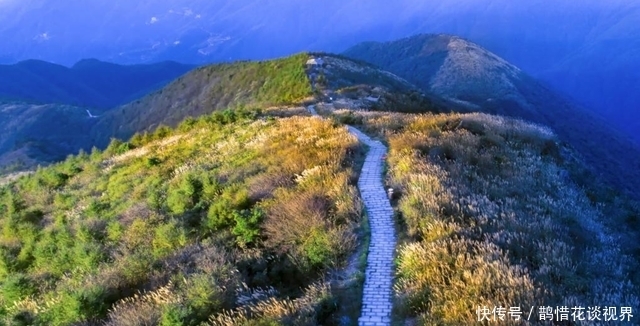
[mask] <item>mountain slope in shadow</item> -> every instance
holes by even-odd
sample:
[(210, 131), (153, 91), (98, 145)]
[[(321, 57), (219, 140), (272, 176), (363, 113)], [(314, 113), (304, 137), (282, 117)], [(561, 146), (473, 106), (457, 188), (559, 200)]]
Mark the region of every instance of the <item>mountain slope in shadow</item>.
[(54, 104), (6, 103), (0, 105), (0, 172), (4, 169), (21, 169), (62, 160), (69, 154), (74, 154), (81, 150), (89, 151), (94, 143), (90, 137), (90, 132), (104, 111), (99, 109), (90, 109), (66, 105)]
[(30, 60), (11, 65), (0, 65), (0, 99), (11, 101), (24, 101), (42, 104), (54, 103), (59, 104), (100, 108), (110, 108), (124, 104), (162, 87), (171, 81), (196, 67), (168, 61), (149, 65), (118, 65), (93, 59), (81, 60), (70, 68), (55, 64), (37, 60)]

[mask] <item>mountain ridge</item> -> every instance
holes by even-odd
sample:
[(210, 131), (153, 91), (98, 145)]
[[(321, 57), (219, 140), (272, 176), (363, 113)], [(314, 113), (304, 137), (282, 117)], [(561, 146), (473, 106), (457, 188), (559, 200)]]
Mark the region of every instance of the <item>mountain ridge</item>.
[(369, 42), (356, 45), (342, 54), (369, 62), (398, 75), (421, 87), (425, 91), (468, 105), (468, 110), (516, 117), (550, 126), (559, 134), (560, 138), (578, 149), (589, 164), (616, 186), (622, 186), (631, 193), (640, 186), (640, 175), (636, 173), (640, 167), (640, 147), (606, 121), (587, 109), (578, 107), (516, 67), (476, 44), (459, 37), (445, 34), (423, 34), (389, 42)]
[[(425, 109), (417, 105), (424, 105), (429, 109), (444, 111), (447, 104), (420, 92), (418, 88), (401, 78), (365, 63), (326, 53), (301, 53), (284, 58), (255, 62), (243, 61), (210, 65), (193, 69), (159, 89), (123, 105), (105, 110), (91, 108), (91, 117), (87, 111), (88, 107), (57, 105), (44, 106), (37, 104), (6, 102), (4, 107), (19, 107), (34, 114), (43, 114), (42, 107), (53, 109), (47, 115), (47, 120), (53, 121), (65, 118), (63, 114), (73, 107), (74, 119), (79, 135), (74, 143), (73, 126), (67, 126), (71, 133), (64, 141), (72, 144), (52, 160), (47, 154), (41, 163), (46, 164), (82, 150), (89, 151), (93, 145), (104, 149), (114, 137), (125, 141), (137, 133), (150, 133), (162, 126), (174, 127), (187, 118), (195, 118), (221, 110), (289, 105), (324, 96), (323, 92), (332, 94), (344, 90), (348, 91), (379, 88), (377, 95), (388, 94), (389, 103), (408, 103), (407, 110)], [(24, 137), (36, 140), (40, 144), (47, 144), (49, 135), (46, 128), (39, 131), (25, 124), (21, 127), (6, 130), (6, 140), (0, 148), (6, 154), (2, 165), (11, 165), (11, 159), (21, 158), (27, 167), (37, 164), (37, 152), (33, 158), (25, 157), (21, 144), (25, 144)], [(323, 70), (327, 75), (322, 77), (331, 84), (320, 86), (324, 90), (315, 89), (308, 77), (309, 67), (305, 62), (314, 55), (332, 57), (333, 67)], [(96, 60), (91, 59), (78, 62), (73, 68), (80, 71), (86, 66), (92, 67)], [(14, 113), (0, 118), (6, 120), (26, 121), (26, 115)], [(100, 62), (101, 67), (119, 67)], [(34, 116), (29, 120), (46, 121)]]

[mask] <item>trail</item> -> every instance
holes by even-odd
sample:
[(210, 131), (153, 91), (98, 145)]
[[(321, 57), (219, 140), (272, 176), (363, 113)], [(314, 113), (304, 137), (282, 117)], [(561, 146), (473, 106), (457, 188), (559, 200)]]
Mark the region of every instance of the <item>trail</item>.
[[(384, 158), (388, 149), (379, 141), (373, 140), (356, 128), (349, 126), (349, 132), (356, 136), (360, 142), (366, 144), (369, 148), (358, 182), (358, 187), (368, 215), (371, 233), (364, 288), (361, 315), (358, 321), (359, 326), (374, 326), (391, 325), (392, 297), (393, 259), (396, 241), (393, 218), (393, 211), (382, 182)], [(317, 116), (314, 106), (309, 106), (309, 110), (313, 115)]]

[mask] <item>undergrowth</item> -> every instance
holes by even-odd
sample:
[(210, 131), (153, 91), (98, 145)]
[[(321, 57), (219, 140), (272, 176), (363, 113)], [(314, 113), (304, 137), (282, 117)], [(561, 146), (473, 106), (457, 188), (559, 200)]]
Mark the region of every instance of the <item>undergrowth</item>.
[(356, 246), (362, 207), (354, 183), (354, 162), (361, 150), (355, 138), (344, 129), (315, 118), (258, 119), (255, 112), (223, 111), (197, 119), (188, 119), (175, 129), (160, 127), (153, 133), (139, 134), (127, 142), (114, 140), (104, 152), (97, 150), (70, 157), (64, 162), (45, 168), (0, 188), (0, 319), (7, 324), (65, 325), (76, 324), (134, 325), (306, 325), (336, 323), (337, 299), (323, 278), (327, 271), (343, 267)]

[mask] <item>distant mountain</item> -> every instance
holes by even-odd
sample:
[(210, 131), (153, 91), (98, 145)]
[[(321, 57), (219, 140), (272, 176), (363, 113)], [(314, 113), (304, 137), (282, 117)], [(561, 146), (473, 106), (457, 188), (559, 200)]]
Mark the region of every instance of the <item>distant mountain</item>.
[(89, 109), (64, 105), (50, 104), (6, 103), (0, 105), (0, 171), (4, 168), (11, 168), (18, 169), (31, 167), (38, 164), (58, 161), (63, 159), (69, 154), (75, 154), (81, 149), (87, 151), (91, 149), (93, 142), (89, 135), (92, 128), (98, 120), (88, 115), (97, 116), (103, 114), (103, 110), (95, 109)]
[(149, 0), (135, 1), (116, 0), (70, 1), (36, 0), (1, 0), (0, 8), (0, 63), (31, 59), (38, 59), (70, 65), (82, 58), (92, 57), (117, 63), (144, 63), (171, 60), (182, 62), (205, 63), (246, 59), (267, 59), (302, 51), (340, 51), (365, 40), (386, 41), (421, 33), (449, 33), (470, 39), (518, 66), (528, 73), (601, 113), (640, 142), (640, 124), (637, 109), (640, 105), (640, 69), (638, 65), (640, 54), (640, 0), (557, 0), (551, 5), (545, 0), (520, 1), (502, 0), (385, 1), (375, 0), (365, 3), (353, 0), (299, 1), (280, 0), (264, 1)]
[(347, 50), (344, 55), (369, 62), (398, 75), (419, 86), (425, 91), (433, 93), (465, 106), (465, 111), (477, 111), (516, 117), (550, 126), (559, 134), (561, 138), (575, 148), (595, 170), (617, 186), (622, 186), (631, 192), (640, 187), (640, 148), (608, 123), (588, 110), (578, 107), (514, 66), (478, 45), (458, 37), (447, 35), (425, 34), (385, 43), (369, 42), (357, 45)]
[(11, 65), (0, 65), (0, 99), (7, 101), (23, 101), (47, 104), (51, 103), (99, 108), (109, 108), (126, 103), (162, 87), (179, 76), (196, 67), (172, 62), (165, 62), (154, 64), (124, 66), (90, 59), (80, 61), (70, 68), (59, 65), (37, 60), (30, 60)]

